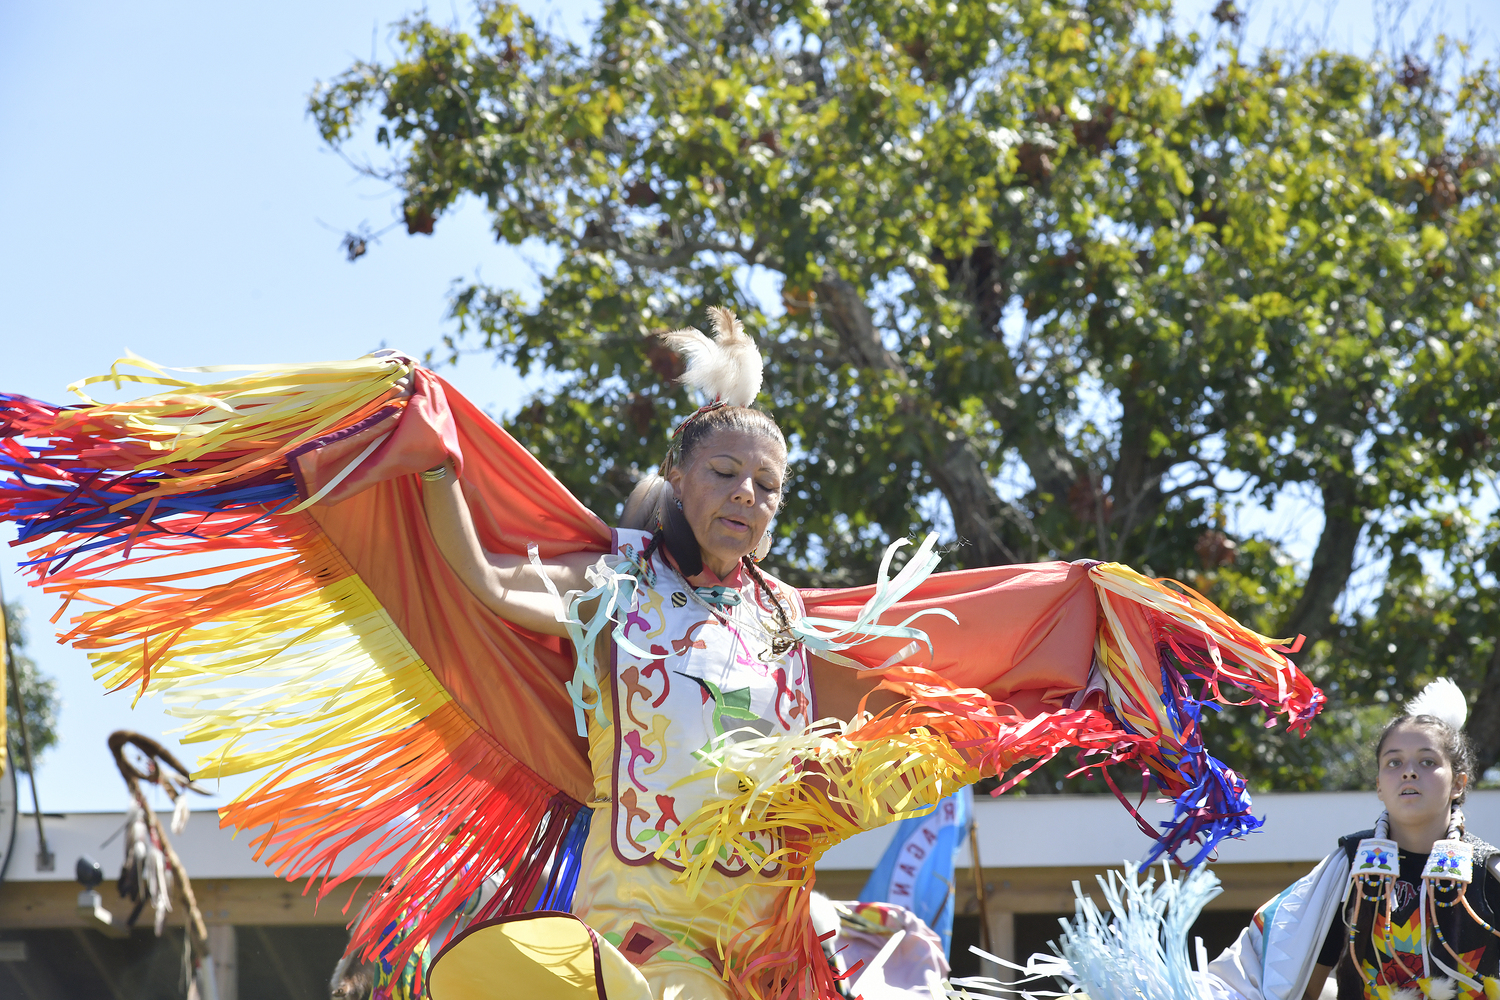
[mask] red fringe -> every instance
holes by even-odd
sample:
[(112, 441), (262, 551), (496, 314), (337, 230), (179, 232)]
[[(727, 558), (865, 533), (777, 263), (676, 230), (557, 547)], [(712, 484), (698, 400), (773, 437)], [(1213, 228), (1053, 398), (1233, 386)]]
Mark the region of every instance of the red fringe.
[[(900, 694), (908, 699), (848, 734), (853, 740), (876, 740), (922, 726), (944, 736), (971, 766), (989, 775), (1003, 775), (1023, 761), (1034, 761), (1030, 767), (1006, 780), (996, 793), (1006, 791), (1064, 750), (1074, 750), (1091, 759), (1080, 771), (1140, 759), (1151, 760), (1156, 748), (1154, 739), (1126, 732), (1109, 713), (1086, 709), (1059, 711), (1032, 717), (1001, 714), (996, 704), (979, 689), (959, 688), (941, 676), (924, 668), (905, 666), (887, 671), (879, 688)], [(1177, 772), (1161, 764), (1173, 779)]]
[[(807, 879), (803, 884), (781, 890), (778, 913), (743, 930), (726, 944), (723, 977), (733, 996), (742, 1000), (840, 1000), (837, 982), (854, 974), (854, 969), (837, 975), (827, 961), (821, 941), (811, 922), (810, 903), (816, 875), (812, 867), (793, 868), (787, 875), (792, 879)], [(790, 847), (798, 836), (807, 837), (799, 831), (786, 830), (786, 839)]]

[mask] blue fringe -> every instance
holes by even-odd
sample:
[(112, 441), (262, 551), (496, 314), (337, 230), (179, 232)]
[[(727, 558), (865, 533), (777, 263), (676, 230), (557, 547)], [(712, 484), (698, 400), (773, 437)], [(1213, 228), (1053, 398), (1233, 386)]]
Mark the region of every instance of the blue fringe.
[[(1208, 860), (1222, 840), (1245, 836), (1261, 828), (1265, 821), (1249, 813), (1253, 803), (1243, 778), (1221, 761), (1207, 752), (1201, 738), (1203, 709), (1222, 710), (1217, 703), (1192, 697), (1188, 684), (1175, 667), (1171, 654), (1164, 648), (1159, 651), (1164, 706), (1173, 730), (1180, 737), (1191, 725), (1198, 736), (1184, 745), (1184, 754), (1173, 763), (1178, 774), (1190, 787), (1175, 798), (1173, 819), (1160, 823), (1163, 832), (1143, 862), (1148, 865), (1167, 853), (1187, 868), (1193, 868)], [(1203, 844), (1192, 860), (1183, 861), (1178, 853), (1191, 842)]]
[(590, 829), (593, 810), (586, 807), (578, 811), (553, 863), (552, 870), (547, 886), (537, 903), (535, 909), (570, 912), (581, 869), (581, 855)]
[[(151, 501), (143, 501), (111, 512), (111, 506), (156, 487), (165, 475), (159, 470), (115, 473), (103, 468), (75, 483), (58, 483), (38, 474), (33, 465), (0, 451), (0, 490), (19, 492), (29, 489), (25, 479), (41, 480), (60, 494), (45, 500), (24, 500), (13, 505), (6, 518), (16, 523), (20, 544), (58, 531), (94, 536), (65, 550), (21, 565), (61, 564), (78, 555), (119, 543), (120, 537), (139, 525), (137, 541), (165, 534), (197, 538), (207, 538), (179, 520), (242, 509), (248, 519), (228, 531), (215, 531), (215, 538), (245, 528), (297, 500), (295, 482), (284, 469), (261, 475), (250, 481), (183, 494), (158, 497), (149, 522), (140, 524)], [(45, 448), (28, 448), (37, 464), (46, 464)], [(178, 523), (168, 528), (160, 522), (179, 518)]]

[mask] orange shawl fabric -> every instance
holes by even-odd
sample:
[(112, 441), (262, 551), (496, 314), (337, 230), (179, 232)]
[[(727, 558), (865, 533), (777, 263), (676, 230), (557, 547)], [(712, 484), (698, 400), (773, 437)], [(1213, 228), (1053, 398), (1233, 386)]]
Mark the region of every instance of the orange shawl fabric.
[[(524, 910), (544, 882), (551, 899), (563, 855), (586, 828), (591, 778), (564, 684), (575, 668), (570, 646), (498, 620), (458, 580), (431, 542), (414, 473), (453, 458), (485, 549), (522, 555), (534, 543), (543, 556), (610, 549), (610, 530), (517, 442), (435, 375), (399, 357), (267, 368), (205, 386), (136, 360), (149, 373), (104, 376), (153, 387), (142, 399), (61, 407), (0, 393), (0, 518), (16, 523), (34, 581), (73, 610), (62, 639), (89, 651), (99, 677), (114, 688), (171, 690), (191, 696), (195, 717), (186, 740), (210, 744), (199, 765), (207, 775), (257, 771), (265, 777), (220, 813), (224, 824), (256, 831), (256, 848), (286, 877), (320, 876), (320, 896), (381, 861), (393, 872), (354, 926), (354, 941), (369, 950), (421, 939), (501, 868), (508, 878), (488, 913)], [(992, 740), (984, 752), (995, 768), (1085, 746), (1097, 762), (1140, 758), (1178, 799), (1181, 819), (1168, 846), (1192, 839), (1211, 819), (1216, 837), (1253, 828), (1242, 781), (1204, 753), (1188, 679), (1213, 689), (1227, 679), (1303, 728), (1323, 698), (1266, 638), (1247, 631), (1198, 597), (1114, 566), (1052, 563), (935, 574), (916, 587), (885, 621), (933, 606), (955, 613), (959, 623), (923, 618), (931, 647), (888, 681), (923, 706), (870, 725), (871, 738), (910, 719), (935, 731)], [(804, 591), (809, 615), (851, 621), (876, 588)], [(898, 641), (880, 638), (847, 651), (868, 666), (885, 662)], [(1102, 712), (1064, 703), (1093, 679), (1100, 682)], [(246, 695), (241, 677), (258, 672), (277, 679), (258, 695)]]

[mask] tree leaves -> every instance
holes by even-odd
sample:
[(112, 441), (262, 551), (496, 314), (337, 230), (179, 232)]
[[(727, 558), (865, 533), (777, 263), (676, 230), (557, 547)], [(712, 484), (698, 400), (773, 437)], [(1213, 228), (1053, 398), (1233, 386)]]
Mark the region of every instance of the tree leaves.
[[(398, 56), (387, 65), (358, 63), (311, 98), (323, 138), (339, 146), (375, 117), (409, 226), (420, 232), (466, 193), (485, 200), (499, 241), (542, 240), (558, 259), (535, 300), (471, 283), (456, 288), (447, 348), (478, 344), (549, 381), (513, 422), (518, 436), (606, 518), (663, 452), (671, 423), (692, 407), (653, 334), (700, 320), (710, 303), (735, 307), (766, 348), (768, 403), (788, 434), (794, 461), (775, 559), (798, 583), (860, 583), (891, 538), (943, 525), (957, 535), (951, 566), (1056, 558), (1117, 558), (1159, 575), (1194, 577), (1212, 597), (1271, 633), (1306, 632), (1305, 665), (1339, 693), (1328, 740), (1352, 733), (1359, 713), (1444, 668), (1475, 673), (1494, 643), (1494, 576), (1472, 547), (1494, 526), (1472, 514), (1496, 432), (1500, 344), (1495, 313), (1497, 92), (1491, 67), (1462, 64), (1441, 38), (1430, 52), (1360, 59), (1341, 52), (1240, 54), (1162, 25), (1163, 3), (989, 2), (677, 2), (612, 3), (583, 49), (553, 38), (507, 4), (483, 2), (472, 34), (415, 16), (400, 27)], [(1265, 535), (1228, 538), (1226, 507), (1291, 488), (1321, 498), (1325, 523), (1309, 566), (1298, 567)], [(1269, 782), (1346, 779), (1264, 751), (1266, 738), (1245, 721), (1242, 766)], [(1350, 578), (1388, 558), (1390, 579), (1352, 601)], [(781, 312), (747, 292), (749, 275), (780, 285)], [(1410, 657), (1378, 652), (1396, 622)], [(1451, 513), (1462, 528), (1431, 532), (1422, 526)]]
[[(6, 700), (6, 731), (11, 742), (10, 763), (20, 771), (26, 771), (26, 761), (21, 752), (20, 713), (24, 712), (33, 763), (39, 762), (45, 751), (58, 743), (57, 729), (60, 701), (57, 695), (55, 680), (40, 673), (34, 661), (24, 653), (26, 642), (24, 609), (18, 601), (4, 605), (5, 627), (14, 657), (15, 677), (20, 690), (10, 687), (10, 677), (0, 677), (0, 683), (6, 683), (10, 696)], [(0, 650), (0, 656), (6, 655), (4, 650)]]

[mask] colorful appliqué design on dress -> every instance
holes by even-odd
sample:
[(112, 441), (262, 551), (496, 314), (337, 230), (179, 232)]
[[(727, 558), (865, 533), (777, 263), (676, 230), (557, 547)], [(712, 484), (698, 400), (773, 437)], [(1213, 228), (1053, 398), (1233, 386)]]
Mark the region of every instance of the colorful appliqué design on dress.
[[(806, 729), (812, 693), (805, 652), (798, 646), (775, 658), (768, 650), (767, 629), (775, 627), (774, 614), (748, 586), (737, 604), (712, 606), (690, 595), (692, 587), (659, 559), (654, 567), (654, 582), (636, 589), (634, 606), (626, 611), (632, 645), (648, 654), (644, 657), (617, 646), (613, 671), (616, 740), (614, 850), (627, 864), (663, 864), (678, 870), (694, 858), (709, 857), (716, 871), (733, 877), (757, 869), (769, 877), (778, 869), (776, 863), (761, 867), (778, 848), (779, 836), (766, 830), (755, 854), (749, 856), (730, 845), (710, 845), (704, 837), (686, 843), (673, 838), (685, 815), (725, 796), (714, 775), (703, 764), (718, 748), (744, 738), (795, 733)], [(648, 533), (617, 531), (622, 547), (644, 547)]]

